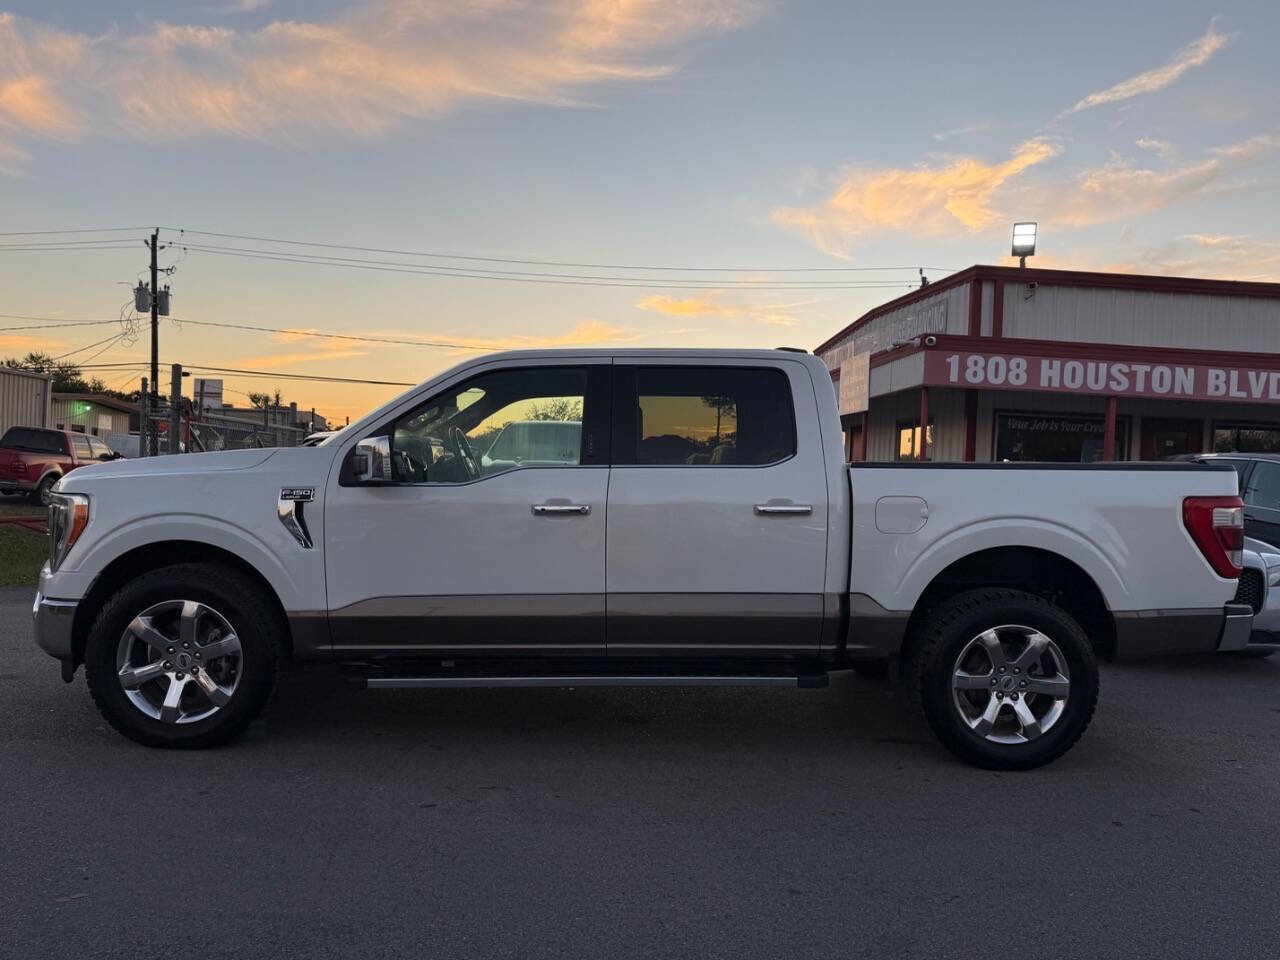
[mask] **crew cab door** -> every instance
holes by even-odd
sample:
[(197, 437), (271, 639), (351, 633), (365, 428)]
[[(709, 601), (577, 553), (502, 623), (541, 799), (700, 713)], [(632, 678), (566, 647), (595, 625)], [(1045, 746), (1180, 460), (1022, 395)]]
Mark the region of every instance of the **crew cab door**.
[[(367, 486), (354, 482), (347, 465), (331, 479), (325, 505), (326, 576), (333, 652), (350, 656), (597, 654), (604, 652), (604, 583), (610, 359), (579, 362), (523, 362), (518, 366), (492, 364), (462, 375), (421, 402), (411, 402), (370, 435), (390, 436), (393, 481)], [(352, 437), (343, 456), (348, 464), (359, 437)]]
[(614, 439), (607, 522), (608, 652), (622, 656), (811, 656), (817, 653), (823, 613), (827, 536), (828, 493), (814, 389), (804, 365), (783, 360), (772, 363), (656, 358), (650, 362), (615, 359)]

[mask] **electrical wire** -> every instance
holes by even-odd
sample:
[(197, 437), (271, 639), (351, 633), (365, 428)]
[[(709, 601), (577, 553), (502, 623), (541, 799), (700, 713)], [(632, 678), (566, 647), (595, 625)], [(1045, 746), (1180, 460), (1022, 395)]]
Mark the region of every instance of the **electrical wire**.
[(314, 258), (310, 259), (287, 255), (268, 255), (256, 252), (235, 252), (191, 245), (190, 249), (209, 254), (271, 261), (345, 267), (383, 272), (489, 280), (523, 283), (653, 289), (741, 289), (759, 291), (782, 291), (861, 289), (915, 289), (918, 285), (914, 283), (853, 282), (846, 284), (814, 285), (796, 285), (804, 282), (775, 282), (742, 286), (742, 281), (730, 282), (653, 282), (606, 278), (586, 280), (507, 276), (429, 269), (340, 262)]
[(113, 241), (103, 241), (94, 245), (71, 246), (67, 245), (47, 246), (39, 246), (31, 244), (23, 245), (0, 245), (0, 252), (83, 252), (99, 250), (134, 250), (136, 245), (131, 242)]
[[(531, 259), (505, 258), (368, 247), (354, 245), (285, 239), (178, 228), (165, 228), (185, 234), (290, 245), (440, 259), (466, 260), (479, 262), (592, 269), (673, 271), (707, 273), (726, 273), (731, 272), (756, 273), (821, 272), (866, 272), (921, 269), (920, 265), (875, 267), (723, 267), (700, 267), (589, 263)], [(955, 272), (952, 268), (922, 266), (926, 271)]]
[(154, 228), (144, 227), (114, 227), (110, 228), (88, 228), (74, 229), (0, 232), (0, 236), (24, 236), (96, 233), (127, 232), (141, 230), (148, 231)]
[(339, 334), (287, 328), (282, 328), (245, 324), (238, 324), (214, 321), (187, 320), (181, 321), (181, 325), (194, 325), (312, 337), (331, 339), (401, 345), (406, 345), (455, 349), (504, 349), (499, 345), (478, 342), (468, 343), (389, 338), (370, 336)]
[(127, 331), (124, 331), (98, 341), (80, 347), (58, 356), (51, 358), (52, 362), (60, 361), (66, 358), (93, 348), (102, 344), (112, 343), (126, 336)]
[(77, 321), (70, 321), (62, 323), (55, 323), (15, 326), (0, 327), (0, 331), (17, 331), (43, 329), (60, 329), (80, 326), (99, 325), (120, 323), (119, 318), (109, 320)]
[[(291, 380), (359, 384), (363, 385), (411, 387), (418, 384), (410, 382), (387, 381), (317, 375), (309, 375), (198, 365), (190, 365), (184, 364), (182, 369), (196, 371)], [(149, 365), (145, 363), (115, 362), (103, 364), (89, 364), (79, 365), (81, 370), (98, 369), (148, 369)], [(160, 366), (169, 366), (168, 362), (164, 362)]]
[[(612, 277), (587, 274), (569, 274), (503, 270), (495, 268), (480, 269), (440, 265), (439, 270), (449, 272), (440, 274), (495, 279), (509, 277), (567, 280), (624, 281), (645, 285), (675, 283), (683, 284), (706, 284), (721, 288), (760, 289), (760, 281), (747, 279), (698, 278), (671, 280), (664, 278), (626, 276)], [(436, 265), (422, 265), (405, 262), (294, 253), (281, 254), (277, 251), (218, 245), (186, 244), (183, 248), (206, 252), (231, 252), (272, 256), (283, 255), (321, 264), (342, 266), (371, 264), (382, 266), (411, 268), (418, 271), (436, 270)], [(782, 279), (769, 282), (799, 289), (825, 289), (833, 287), (832, 281)], [(883, 279), (866, 280), (840, 280), (836, 289), (860, 288), (885, 284)], [(906, 281), (893, 281), (892, 285), (900, 285)]]

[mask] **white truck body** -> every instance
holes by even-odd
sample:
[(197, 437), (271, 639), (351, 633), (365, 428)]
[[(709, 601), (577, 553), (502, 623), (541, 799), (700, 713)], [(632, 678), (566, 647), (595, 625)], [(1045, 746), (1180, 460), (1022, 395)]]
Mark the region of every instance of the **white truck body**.
[[(251, 450), (118, 461), (74, 471), (59, 489), (87, 499), (88, 524), (57, 567), (42, 574), (36, 611), (38, 642), (75, 670), (105, 581), (120, 583), (123, 569), (146, 568), (154, 555), (223, 558), (261, 579), (289, 623), (288, 648), (296, 659), (349, 660), (527, 657), (786, 660), (835, 667), (861, 661), (895, 661), (919, 612), (944, 584), (1016, 585), (1050, 597), (1083, 622), (1102, 653), (1123, 655), (1229, 648), (1248, 641), (1249, 610), (1231, 605), (1237, 581), (1215, 572), (1183, 521), (1185, 498), (1231, 498), (1237, 493), (1233, 469), (1190, 465), (846, 464), (833, 382), (819, 358), (786, 351), (581, 350), (516, 352), (471, 360), (413, 388), (319, 447)], [(485, 375), (542, 370), (580, 372), (589, 385), (581, 464), (537, 464), (442, 482), (418, 481), (466, 459), (417, 450), (399, 483), (353, 481), (361, 440), (437, 414), (431, 404)], [(625, 381), (652, 369), (679, 375), (765, 371), (784, 377), (794, 418), (794, 448), (766, 465), (735, 464), (747, 441), (722, 442), (720, 426), (687, 461), (660, 464), (625, 462)], [(1025, 583), (1034, 568), (1049, 582)]]

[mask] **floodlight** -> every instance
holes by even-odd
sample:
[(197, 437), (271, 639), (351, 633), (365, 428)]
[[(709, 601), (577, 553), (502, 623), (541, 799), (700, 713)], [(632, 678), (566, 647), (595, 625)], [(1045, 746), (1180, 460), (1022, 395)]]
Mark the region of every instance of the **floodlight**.
[(1025, 265), (1025, 257), (1034, 255), (1036, 243), (1037, 222), (1020, 222), (1013, 225), (1012, 248), (1012, 255), (1021, 258), (1023, 267)]

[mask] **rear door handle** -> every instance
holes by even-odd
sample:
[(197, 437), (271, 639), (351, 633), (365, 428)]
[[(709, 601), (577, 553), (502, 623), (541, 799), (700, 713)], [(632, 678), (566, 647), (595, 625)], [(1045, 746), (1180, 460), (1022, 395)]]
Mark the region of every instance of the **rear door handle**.
[(813, 509), (811, 505), (765, 503), (754, 505), (754, 511), (756, 515), (811, 515)]
[(532, 509), (533, 515), (590, 515), (590, 505), (584, 504), (533, 504)]

